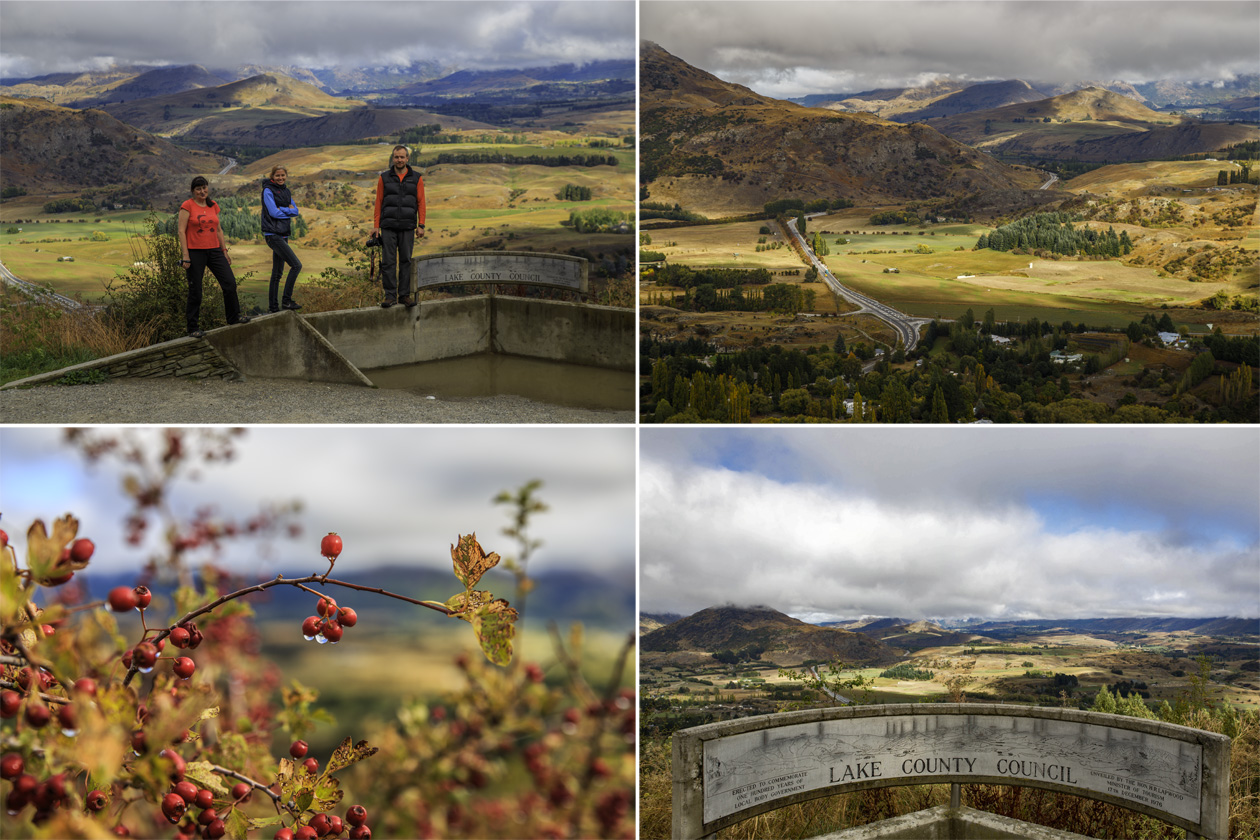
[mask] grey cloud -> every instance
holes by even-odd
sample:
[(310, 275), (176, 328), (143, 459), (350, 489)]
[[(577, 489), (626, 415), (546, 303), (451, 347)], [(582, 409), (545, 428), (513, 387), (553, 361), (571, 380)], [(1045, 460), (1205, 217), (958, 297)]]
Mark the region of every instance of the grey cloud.
[(641, 5), (641, 34), (693, 65), (767, 95), (784, 97), (918, 84), (935, 74), (973, 80), (1021, 78), (1029, 81), (1064, 82), (1087, 80), (1230, 79), (1239, 73), (1258, 73), (1255, 33), (1260, 26), (1260, 8), (1249, 2), (1013, 2), (1009, 0), (919, 0), (915, 2), (782, 2), (774, 3), (662, 2), (646, 0)]
[[(643, 430), (641, 445), (641, 594), (644, 610), (690, 612), (718, 602), (767, 603), (796, 614), (856, 617), (865, 614), (917, 617), (1082, 617), (1116, 615), (1256, 615), (1260, 559), (1257, 525), (1260, 442), (1251, 429), (1197, 429), (1193, 436), (1166, 429), (986, 429), (982, 435), (962, 430), (703, 430), (706, 447), (689, 455), (689, 444), (701, 436), (691, 430)], [(1072, 523), (1051, 518), (1066, 499), (1081, 508)], [(1184, 533), (1167, 523), (1207, 520)], [(1117, 497), (1124, 506), (1107, 507)]]
[(10, 77), (76, 70), (116, 63), (199, 64), (213, 68), (248, 63), (326, 67), (335, 65), (377, 67), (427, 60), (461, 68), (488, 69), (631, 57), (634, 53), (634, 4), (630, 0), (507, 2), (392, 2), (377, 0), (356, 3), (221, 0), (153, 3), (134, 0), (103, 0), (99, 2), (19, 2), (0, 3), (4, 48), (0, 74)]

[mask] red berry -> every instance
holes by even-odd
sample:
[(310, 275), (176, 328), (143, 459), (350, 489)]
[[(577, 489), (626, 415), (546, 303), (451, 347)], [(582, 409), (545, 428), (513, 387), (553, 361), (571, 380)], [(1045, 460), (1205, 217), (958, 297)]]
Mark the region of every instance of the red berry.
[(336, 534), (331, 532), (321, 539), (321, 552), (323, 556), (331, 560), (335, 560), (340, 554), (342, 550), (343, 544), (341, 537)]
[[(212, 807), (205, 807), (199, 815), (197, 820), (199, 825), (206, 826), (219, 817), (216, 812)], [(199, 791), (198, 797), (201, 798), (201, 792)], [(213, 794), (211, 794), (211, 799), (212, 801)]]
[(147, 751), (147, 741), (146, 734), (141, 730), (135, 730), (131, 736), (131, 746), (134, 752), (141, 755)]
[(346, 822), (353, 826), (359, 826), (365, 823), (368, 815), (366, 809), (360, 805), (354, 805), (347, 809), (345, 819)]
[(95, 697), (97, 692), (97, 684), (95, 680), (90, 678), (85, 677), (78, 680), (74, 683), (74, 687), (75, 691), (79, 692)]
[[(199, 789), (196, 794), (192, 804), (199, 809), (208, 810), (212, 812), (212, 808), (214, 800), (214, 795), (212, 791), (207, 789)], [(203, 826), (217, 815), (214, 815), (207, 819), (198, 820)]]
[(291, 745), (289, 751), (291, 756), (295, 759), (300, 759), (306, 757), (308, 750), (308, 746), (306, 742), (302, 740), (295, 740)]
[(171, 630), (168, 637), (173, 645), (178, 648), (182, 649), (187, 647), (191, 639), (191, 635), (188, 630), (181, 626), (177, 626)]
[(91, 790), (86, 797), (86, 807), (91, 811), (99, 811), (104, 809), (107, 805), (108, 801), (105, 793), (99, 790)]
[(322, 635), (331, 643), (335, 643), (340, 641), (343, 635), (343, 628), (338, 622), (334, 620), (327, 621), (321, 631)]
[(20, 754), (14, 753), (7, 753), (0, 760), (0, 778), (7, 780), (13, 779), (21, 775), (24, 770), (24, 759)]
[(199, 789), (192, 781), (184, 780), (174, 785), (173, 792), (177, 794), (190, 806), (194, 804)]
[(336, 621), (344, 627), (354, 627), (357, 623), (357, 613), (351, 608), (339, 608)]
[(281, 827), (273, 836), (274, 840), (294, 840), (295, 836), (292, 830), (287, 827)]
[(138, 602), (134, 589), (123, 586), (114, 587), (109, 593), (108, 602), (111, 610), (118, 612), (128, 612), (136, 607)]
[(327, 815), (321, 813), (315, 815), (309, 822), (309, 827), (316, 831), (317, 835), (321, 837), (329, 833), (331, 826)]
[(77, 730), (77, 714), (73, 704), (64, 704), (59, 707), (57, 714), (58, 720), (63, 730)]
[(248, 801), (252, 793), (252, 786), (244, 782), (239, 782), (231, 788), (231, 796), (234, 801)]
[(156, 662), (159, 653), (157, 647), (151, 643), (147, 642), (142, 642), (133, 649), (133, 660), (138, 669), (142, 669), (152, 668)]
[(318, 616), (310, 616), (303, 620), (302, 629), (303, 637), (313, 637), (317, 635), (321, 624), (323, 620)]
[(313, 757), (309, 757), (303, 762), (303, 766), (307, 769), (308, 774), (313, 775), (317, 774), (319, 767), (318, 760)]
[(33, 702), (28, 704), (26, 708), (25, 717), (28, 723), (36, 728), (41, 728), (47, 724), (51, 719), (51, 712), (47, 705), (37, 702)]
[(317, 613), (321, 616), (330, 616), (336, 613), (337, 606), (336, 601), (327, 597), (322, 597), (317, 604)]
[(0, 692), (0, 717), (7, 718), (15, 717), (19, 709), (21, 701), (21, 696), (16, 691), (8, 690), (4, 690)]
[(74, 571), (70, 571), (58, 576), (46, 578), (40, 581), (41, 585), (49, 587), (54, 587), (62, 585), (66, 583), (74, 577)]
[(204, 836), (213, 840), (223, 837), (226, 833), (226, 829), (224, 820), (216, 817), (205, 826), (204, 832)]
[(175, 675), (183, 679), (187, 679), (191, 677), (195, 671), (196, 664), (190, 657), (179, 657), (174, 660), (173, 670)]
[(120, 824), (114, 826), (112, 830), (115, 835), (121, 837), (130, 837), (130, 832), (126, 825), (120, 823)]
[(370, 840), (372, 833), (370, 829), (367, 825), (360, 825), (350, 829), (349, 837), (352, 840)]
[(151, 602), (152, 598), (152, 594), (146, 585), (138, 585), (133, 591), (136, 597), (138, 609), (143, 610), (147, 608)]
[(87, 563), (90, 559), (94, 551), (94, 543), (89, 539), (81, 538), (74, 541), (70, 548), (70, 558), (80, 564)]
[(0, 529), (0, 548), (6, 548), (8, 545), (8, 535), (4, 530)]
[(544, 673), (539, 665), (535, 663), (528, 663), (525, 668), (526, 675), (529, 680), (534, 683), (541, 683), (544, 678)]
[(315, 840), (318, 836), (316, 831), (308, 825), (299, 827), (294, 834), (294, 840)]
[(330, 828), (329, 833), (335, 836), (340, 835), (344, 828), (343, 822), (340, 816), (330, 815), (328, 818)]
[(185, 801), (180, 795), (173, 793), (166, 794), (161, 803), (161, 810), (171, 824), (178, 823), (183, 816), (187, 808)]

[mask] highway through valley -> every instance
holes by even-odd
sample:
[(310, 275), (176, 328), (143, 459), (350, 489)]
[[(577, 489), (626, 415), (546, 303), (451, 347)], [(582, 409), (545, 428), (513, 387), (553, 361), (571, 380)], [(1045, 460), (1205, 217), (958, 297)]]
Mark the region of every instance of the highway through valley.
[(920, 326), (930, 323), (931, 319), (910, 316), (841, 284), (819, 257), (815, 255), (804, 236), (798, 231), (795, 224), (790, 221), (783, 226), (789, 235), (793, 237), (818, 271), (819, 275), (833, 292), (859, 308), (854, 312), (844, 314), (848, 315), (868, 313), (887, 323), (894, 329), (906, 352), (911, 351), (918, 343)]

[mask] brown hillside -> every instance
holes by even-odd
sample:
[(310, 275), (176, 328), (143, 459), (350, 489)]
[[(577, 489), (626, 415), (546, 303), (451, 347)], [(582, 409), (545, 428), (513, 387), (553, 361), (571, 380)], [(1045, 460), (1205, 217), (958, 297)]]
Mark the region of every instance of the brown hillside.
[(769, 200), (786, 197), (849, 199), (872, 202), (914, 200), (1033, 186), (1032, 179), (923, 125), (898, 125), (867, 114), (845, 114), (767, 98), (686, 64), (654, 44), (644, 43), (641, 54), (641, 174), (652, 201), (677, 202), (690, 209), (703, 208), (718, 214), (756, 211)]
[(157, 68), (108, 86), (102, 91), (94, 95), (76, 100), (73, 105), (80, 108), (101, 107), (111, 103), (120, 103), (142, 99), (177, 94), (185, 91), (225, 85), (228, 80), (212, 73), (198, 65), (183, 65), (185, 66)]
[[(437, 123), (446, 131), (469, 130), (495, 130), (494, 126), (462, 118), (440, 115), (418, 109), (359, 108), (348, 112), (301, 118), (257, 127), (243, 127), (234, 136), (235, 142), (253, 145), (290, 148), (294, 147), (346, 143), (368, 138), (397, 135), (407, 128)], [(189, 137), (211, 136), (220, 137), (224, 133), (221, 126), (202, 124), (188, 132)]]
[(800, 621), (770, 608), (760, 607), (746, 608), (725, 606), (708, 608), (644, 635), (640, 641), (644, 652), (704, 651), (710, 653), (729, 649), (737, 652), (750, 646), (762, 647), (764, 659), (782, 664), (807, 660), (840, 660), (847, 664), (867, 666), (897, 662), (899, 652), (876, 639), (838, 628), (821, 627)]
[(311, 116), (363, 106), (363, 102), (334, 97), (313, 86), (279, 74), (265, 74), (211, 88), (200, 88), (170, 95), (154, 97), (108, 106), (104, 109), (121, 121), (151, 130), (170, 129), (165, 113), (168, 108), (174, 110), (198, 109), (198, 117), (213, 118), (222, 109), (246, 108), (280, 110)]
[(185, 150), (123, 123), (101, 110), (77, 110), (54, 105), (44, 100), (0, 97), (0, 148), (4, 149), (0, 164), (4, 185), (23, 187), (33, 193), (50, 193), (121, 184), (132, 186), (153, 181), (152, 193), (158, 192), (157, 184), (171, 185), (182, 183), (185, 192), (189, 173), (215, 173), (224, 163), (218, 156)]
[(929, 104), (915, 109), (910, 109), (888, 117), (898, 122), (907, 122), (946, 117), (1042, 100), (1046, 96), (1027, 82), (1020, 80), (1009, 80), (974, 84), (962, 90), (937, 99)]

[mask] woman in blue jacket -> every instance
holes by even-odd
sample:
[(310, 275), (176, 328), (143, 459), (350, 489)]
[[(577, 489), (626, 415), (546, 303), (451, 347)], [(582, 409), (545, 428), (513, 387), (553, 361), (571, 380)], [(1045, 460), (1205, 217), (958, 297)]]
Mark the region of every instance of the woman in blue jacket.
[[(296, 310), (302, 307), (292, 299), (294, 285), (302, 267), (288, 242), (292, 218), (300, 214), (286, 185), (287, 169), (281, 165), (276, 165), (271, 170), (269, 178), (263, 182), (262, 193), (261, 226), (266, 243), (274, 253), (269, 288), (269, 312), (276, 313), (282, 309)], [(278, 298), (279, 280), (287, 264), (290, 268), (286, 281), (282, 300)]]

